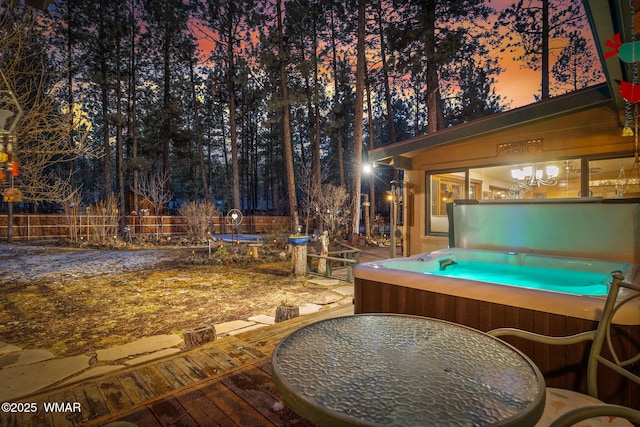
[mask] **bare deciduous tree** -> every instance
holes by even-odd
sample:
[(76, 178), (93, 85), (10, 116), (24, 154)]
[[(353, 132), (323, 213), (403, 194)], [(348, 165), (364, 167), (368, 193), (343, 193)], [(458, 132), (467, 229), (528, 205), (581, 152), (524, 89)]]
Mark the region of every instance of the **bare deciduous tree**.
[(82, 199), (80, 192), (71, 190), (71, 192), (74, 194), (62, 203), (62, 208), (67, 220), (68, 225), (69, 229), (69, 237), (72, 242), (78, 242), (81, 231), (80, 227), (79, 218), (79, 210)]
[(317, 213), (325, 228), (333, 239), (338, 236), (349, 223), (351, 210), (349, 204), (350, 200), (350, 196), (344, 187), (337, 186), (332, 184), (326, 184), (322, 186), (322, 195), (314, 200), (314, 209)]
[(118, 232), (118, 225), (120, 217), (119, 212), (119, 203), (118, 198), (112, 194), (107, 197), (105, 201), (100, 201), (94, 204), (87, 209), (87, 217), (88, 239), (98, 242), (104, 242), (107, 238), (117, 236)]
[[(159, 171), (152, 175), (140, 174), (138, 189), (132, 189), (137, 195), (142, 197), (150, 203), (154, 210), (154, 214), (158, 219), (162, 213), (164, 206), (170, 201), (173, 196), (168, 187), (169, 175)], [(157, 236), (159, 239), (161, 227), (159, 223), (157, 229)]]
[(74, 198), (79, 189), (72, 186), (73, 169), (71, 165), (73, 161), (81, 157), (99, 157), (98, 153), (85, 143), (88, 132), (76, 118), (73, 107), (61, 104), (57, 95), (58, 88), (52, 83), (61, 80), (48, 64), (46, 41), (39, 33), (33, 11), (16, 3), (2, 9), (0, 16), (0, 67), (3, 77), (0, 81), (2, 89), (12, 91), (23, 110), (23, 115), (16, 124), (17, 150), (16, 156), (20, 167), (20, 174), (14, 179), (12, 184), (21, 190), (25, 201), (39, 202), (43, 201), (63, 203)]

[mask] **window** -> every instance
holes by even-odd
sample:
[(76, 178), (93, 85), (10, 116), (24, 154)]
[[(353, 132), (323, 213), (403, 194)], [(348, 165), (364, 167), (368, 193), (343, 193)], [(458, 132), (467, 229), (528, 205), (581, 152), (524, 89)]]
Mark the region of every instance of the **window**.
[[(532, 163), (521, 163), (427, 174), (428, 201), (427, 210), (427, 234), (441, 235), (448, 233), (447, 204), (459, 199), (493, 200), (500, 199), (536, 199), (577, 198), (582, 197), (582, 172), (581, 167), (582, 159), (578, 158), (564, 159)], [(589, 192), (584, 197), (600, 197), (604, 199), (640, 198), (640, 158), (625, 157), (623, 158), (589, 160), (588, 183)]]
[(525, 163), (517, 163), (500, 166), (467, 169), (437, 173), (427, 174), (428, 201), (427, 228), (427, 234), (447, 234), (449, 228), (446, 205), (458, 199), (492, 200), (501, 199), (536, 199), (559, 198), (575, 198), (580, 197), (581, 180), (580, 159), (562, 159), (553, 161)]
[(640, 198), (640, 165), (634, 157), (621, 158), (600, 160), (593, 160), (589, 161), (589, 196), (600, 197), (604, 199), (621, 198)]
[(482, 182), (476, 179), (471, 179), (468, 187), (468, 171), (456, 171), (454, 172), (440, 173), (427, 175), (428, 188), (430, 188), (427, 227), (428, 233), (442, 234), (448, 232), (448, 221), (446, 209), (447, 204), (459, 199), (475, 199), (482, 194)]

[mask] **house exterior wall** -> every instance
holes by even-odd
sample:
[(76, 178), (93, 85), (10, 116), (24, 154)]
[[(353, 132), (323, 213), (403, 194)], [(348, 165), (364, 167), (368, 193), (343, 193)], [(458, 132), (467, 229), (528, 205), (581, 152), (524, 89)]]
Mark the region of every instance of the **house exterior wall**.
[(501, 130), (494, 131), (434, 147), (430, 147), (407, 156), (411, 158), (411, 170), (405, 170), (406, 193), (405, 197), (412, 202), (408, 206), (410, 219), (401, 229), (402, 235), (403, 255), (407, 256), (448, 247), (448, 237), (427, 234), (427, 199), (426, 178), (427, 172), (435, 172), (468, 167), (484, 167), (555, 160), (563, 158), (576, 158), (585, 156), (592, 158), (626, 155), (630, 155), (634, 152), (635, 138), (621, 136), (624, 119), (619, 113), (606, 104), (592, 109), (571, 112), (548, 119), (528, 122)]

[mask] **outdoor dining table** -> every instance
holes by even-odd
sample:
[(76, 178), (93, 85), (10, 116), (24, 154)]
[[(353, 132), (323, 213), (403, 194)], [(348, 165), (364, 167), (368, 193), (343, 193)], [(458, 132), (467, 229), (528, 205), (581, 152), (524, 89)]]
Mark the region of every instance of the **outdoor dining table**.
[(323, 320), (303, 327), (286, 336), (274, 350), (272, 358), (273, 381), (278, 391), (291, 408), (310, 421), (320, 426), (470, 426), (493, 425), (533, 426), (543, 413), (545, 398), (545, 383), (541, 372), (529, 358), (509, 344), (475, 329), (442, 320), (415, 316), (391, 314), (362, 314)]

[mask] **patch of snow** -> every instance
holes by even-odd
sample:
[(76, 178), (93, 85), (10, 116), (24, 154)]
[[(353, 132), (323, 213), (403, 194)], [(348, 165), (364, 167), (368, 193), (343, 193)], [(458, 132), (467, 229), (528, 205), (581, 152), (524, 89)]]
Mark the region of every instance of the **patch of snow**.
[(112, 250), (81, 249), (56, 247), (0, 244), (0, 285), (5, 283), (28, 280), (34, 280), (52, 275), (74, 278), (95, 275), (104, 272), (134, 271), (177, 258), (179, 251), (174, 249)]

